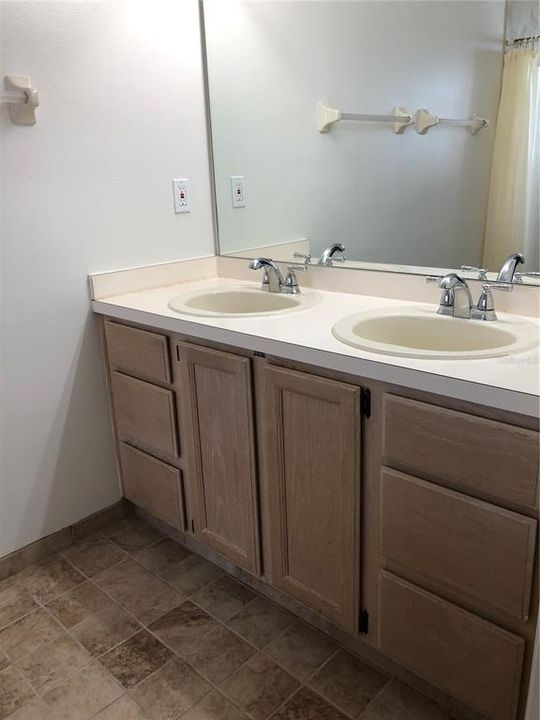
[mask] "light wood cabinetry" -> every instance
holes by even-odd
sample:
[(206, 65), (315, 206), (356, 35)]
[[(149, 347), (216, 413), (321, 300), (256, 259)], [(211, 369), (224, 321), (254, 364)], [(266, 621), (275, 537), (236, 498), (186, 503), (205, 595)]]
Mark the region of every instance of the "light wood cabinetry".
[[(119, 459), (125, 497), (180, 531), (215, 558), (215, 553), (279, 591), (301, 612), (313, 613), (325, 629), (345, 630), (355, 640), (493, 720), (516, 720), (523, 716), (538, 610), (538, 532), (539, 432), (532, 420), (468, 404), (272, 358), (252, 358), (247, 352), (199, 345), (181, 337), (105, 320), (104, 336)], [(371, 397), (370, 412), (363, 401)]]
[(182, 424), (185, 429), (188, 479), (195, 537), (240, 566), (258, 574), (260, 568), (258, 517), (258, 496), (254, 436), (250, 360), (233, 354), (180, 342), (176, 343), (178, 363), (177, 391), (180, 398)]
[(539, 473), (538, 432), (442, 407), (386, 393), (384, 400), (383, 441), (383, 464), (394, 468), (492, 501), (528, 509), (537, 508)]
[(274, 585), (340, 626), (352, 632), (358, 629), (358, 578), (360, 559), (359, 522), (360, 484), (360, 389), (354, 386), (282, 368), (266, 366), (264, 376), (264, 428), (269, 507), (271, 545), (270, 574)]
[(422, 575), (430, 588), (443, 591), (451, 589), (456, 597), (467, 598), (480, 612), (487, 606), (492, 606), (523, 620), (528, 618), (534, 564), (537, 524), (536, 520), (485, 502), (383, 467), (381, 475), (381, 552), (388, 565), (405, 573), (411, 569)]
[(182, 488), (182, 477), (179, 469), (164, 462), (123, 442), (120, 446), (120, 456), (123, 473), (124, 494), (128, 499), (173, 527), (181, 530), (185, 530), (185, 509)]
[(519, 698), (524, 645), (523, 639), (416, 586), (386, 572), (382, 572), (380, 581), (381, 613), (379, 629), (379, 641), (381, 650), (400, 663), (436, 684), (494, 720), (508, 720), (516, 716)]

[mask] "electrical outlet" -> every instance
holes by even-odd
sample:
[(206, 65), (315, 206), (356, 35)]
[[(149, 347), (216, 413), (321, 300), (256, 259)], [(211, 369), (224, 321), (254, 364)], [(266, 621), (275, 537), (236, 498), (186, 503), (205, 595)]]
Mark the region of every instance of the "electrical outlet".
[(191, 208), (190, 192), (189, 185), (189, 178), (172, 179), (174, 206), (174, 210), (176, 214), (190, 212)]
[(231, 190), (232, 208), (242, 208), (246, 207), (245, 186), (245, 176), (230, 176)]

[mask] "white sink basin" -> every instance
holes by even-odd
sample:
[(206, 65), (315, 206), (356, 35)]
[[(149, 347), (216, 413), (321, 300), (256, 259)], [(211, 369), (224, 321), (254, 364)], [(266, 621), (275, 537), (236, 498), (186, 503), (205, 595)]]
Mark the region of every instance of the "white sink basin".
[(335, 337), (342, 342), (371, 352), (420, 358), (447, 359), (487, 358), (513, 354), (535, 347), (539, 342), (539, 328), (534, 323), (502, 314), (497, 321), (485, 321), (462, 319), (438, 315), (434, 309), (402, 308), (367, 311), (346, 317), (334, 325), (332, 331)]
[(298, 295), (290, 295), (279, 293), (271, 293), (252, 286), (230, 286), (194, 291), (174, 297), (168, 303), (169, 308), (179, 313), (198, 316), (215, 317), (245, 317), (264, 316), (296, 312), (312, 306), (319, 300), (318, 294), (310, 290), (302, 290)]

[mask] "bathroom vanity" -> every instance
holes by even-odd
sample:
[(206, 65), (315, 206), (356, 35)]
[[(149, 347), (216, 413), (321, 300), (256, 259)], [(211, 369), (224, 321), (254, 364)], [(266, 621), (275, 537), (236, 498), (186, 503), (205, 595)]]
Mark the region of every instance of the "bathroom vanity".
[[(375, 660), (426, 682), (491, 720), (510, 720), (523, 715), (533, 650), (538, 604), (538, 418), (527, 414), (414, 387), (408, 374), (403, 384), (389, 381), (371, 362), (368, 376), (295, 358), (288, 341), (273, 346), (278, 352), (260, 351), (260, 338), (237, 332), (238, 343), (228, 342), (219, 323), (149, 311), (148, 299), (167, 290), (146, 291), (146, 305), (114, 299), (93, 302), (100, 314), (122, 486), (125, 497), (166, 525), (175, 536), (271, 596), (330, 632), (354, 638)], [(303, 311), (305, 323), (309, 312), (324, 316), (323, 308)]]

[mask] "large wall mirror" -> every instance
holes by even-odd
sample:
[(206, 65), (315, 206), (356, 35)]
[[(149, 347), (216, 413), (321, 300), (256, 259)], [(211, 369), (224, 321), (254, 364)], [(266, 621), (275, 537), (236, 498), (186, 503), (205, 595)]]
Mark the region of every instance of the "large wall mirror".
[(482, 268), (496, 274), (508, 254), (520, 251), (526, 261), (518, 267), (520, 281), (538, 284), (540, 271), (539, 90), (538, 0), (471, 0), (241, 1), (206, 0), (203, 5), (220, 254), (248, 257), (264, 254), (282, 261), (309, 254), (316, 263), (328, 246), (341, 242), (346, 253), (335, 252), (332, 265), (425, 273), (468, 266)]

